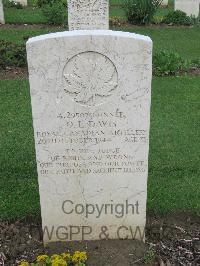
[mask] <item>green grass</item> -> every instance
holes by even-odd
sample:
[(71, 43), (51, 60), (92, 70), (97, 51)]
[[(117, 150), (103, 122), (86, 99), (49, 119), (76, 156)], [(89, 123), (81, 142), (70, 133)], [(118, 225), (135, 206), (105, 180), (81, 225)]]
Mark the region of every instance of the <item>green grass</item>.
[(28, 81), (15, 81), (12, 80), (8, 81), (0, 81), (0, 111), (1, 115), (0, 120), (0, 125), (1, 129), (0, 134), (0, 151), (1, 149), (0, 158), (0, 217), (6, 217), (8, 218), (26, 216), (24, 214), (39, 213), (39, 201), (37, 181), (36, 176), (36, 164), (34, 158), (34, 145), (31, 112), (31, 108), (28, 84)]
[[(117, 29), (120, 30), (134, 32), (140, 34), (146, 35), (151, 37), (153, 41), (154, 52), (162, 49), (171, 50), (179, 53), (183, 58), (190, 59), (199, 59), (199, 42), (196, 40), (200, 40), (200, 32), (199, 27), (187, 28), (150, 28), (136, 27), (134, 28), (129, 28)], [(46, 27), (45, 29), (33, 29), (25, 28), (21, 29), (17, 28), (13, 29), (0, 29), (0, 39), (2, 39), (20, 43), (24, 43), (26, 38), (30, 37), (44, 34), (49, 33), (55, 31), (61, 31), (65, 29), (61, 28), (50, 28)]]
[[(155, 78), (153, 81), (151, 119), (149, 170), (148, 201), (148, 208), (157, 211), (161, 213), (174, 210), (199, 210), (199, 205), (200, 167), (199, 160), (200, 148), (199, 144), (200, 130), (200, 125), (199, 121), (200, 113), (200, 92), (199, 87), (200, 77), (170, 77), (168, 78)], [(0, 123), (1, 127), (0, 136), (0, 218), (4, 219), (36, 215), (40, 214), (38, 189), (34, 145), (30, 101), (28, 81), (24, 80), (0, 80)]]
[(4, 13), (5, 11), (5, 19), (6, 23), (12, 23), (27, 24), (25, 23), (32, 24), (40, 24), (47, 23), (46, 19), (45, 18), (42, 13), (42, 10), (31, 7), (28, 7), (23, 9), (9, 8), (5, 8)]

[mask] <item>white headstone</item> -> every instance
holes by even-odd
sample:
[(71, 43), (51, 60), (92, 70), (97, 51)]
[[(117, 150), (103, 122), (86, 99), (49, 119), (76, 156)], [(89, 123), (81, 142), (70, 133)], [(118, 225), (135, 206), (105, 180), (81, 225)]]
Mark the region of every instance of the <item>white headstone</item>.
[(14, 2), (18, 2), (19, 3), (23, 6), (27, 6), (27, 0), (14, 0)]
[(162, 0), (161, 5), (163, 6), (167, 6), (168, 4), (168, 0)]
[(3, 5), (2, 0), (0, 0), (0, 22), (1, 24), (5, 24), (4, 15)]
[(27, 49), (35, 142), (40, 195), (42, 220), (44, 235), (44, 242), (63, 240), (104, 239), (133, 238), (143, 240), (146, 217), (149, 135), (152, 67), (152, 43), (149, 37), (123, 32), (117, 32), (106, 30), (90, 31), (84, 30), (49, 34), (29, 39), (27, 43)]
[(68, 0), (68, 22), (69, 30), (85, 30), (104, 29), (109, 29), (109, 5), (108, 0)]
[(180, 10), (184, 12), (189, 16), (193, 16), (198, 17), (199, 13), (199, 9), (200, 1), (198, 0), (175, 0), (175, 10)]

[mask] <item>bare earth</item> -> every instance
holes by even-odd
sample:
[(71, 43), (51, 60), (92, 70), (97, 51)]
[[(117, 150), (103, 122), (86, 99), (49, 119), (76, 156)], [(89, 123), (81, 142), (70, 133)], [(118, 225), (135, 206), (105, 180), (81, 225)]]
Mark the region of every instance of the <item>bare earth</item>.
[[(148, 214), (147, 228), (146, 233), (146, 245), (142, 242), (134, 240), (110, 240), (75, 242), (65, 242), (52, 244), (44, 248), (42, 244), (41, 224), (39, 220), (34, 219), (29, 219), (25, 221), (15, 221), (11, 223), (7, 222), (0, 222), (0, 266), (3, 261), (5, 266), (17, 265), (20, 260), (24, 259), (30, 262), (34, 261), (37, 255), (46, 253), (49, 254), (60, 253), (68, 250), (72, 252), (76, 250), (86, 251), (89, 257), (88, 266), (117, 266), (140, 265), (158, 265), (162, 266), (179, 265), (188, 265), (195, 266), (200, 265), (200, 216), (189, 212), (180, 212), (178, 213), (173, 213), (163, 216), (158, 216), (154, 214)], [(154, 257), (150, 256), (151, 252), (148, 250), (153, 250)]]

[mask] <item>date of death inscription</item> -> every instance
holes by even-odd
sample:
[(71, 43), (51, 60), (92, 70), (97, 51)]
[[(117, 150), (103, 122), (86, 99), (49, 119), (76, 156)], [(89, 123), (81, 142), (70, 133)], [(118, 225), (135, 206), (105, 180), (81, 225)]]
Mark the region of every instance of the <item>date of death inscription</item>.
[(118, 115), (109, 119), (103, 119), (100, 117), (93, 119), (95, 117), (88, 117), (85, 119), (78, 117), (66, 117), (62, 117), (65, 125), (54, 131), (35, 131), (36, 142), (38, 149), (41, 154), (38, 164), (38, 169), (41, 175), (66, 175), (89, 174), (106, 174), (125, 173), (130, 174), (147, 171), (147, 164), (146, 157), (144, 160), (143, 152), (138, 152), (138, 149), (148, 145), (148, 134), (147, 130), (141, 129), (136, 129), (129, 127), (128, 123), (121, 124), (119, 125), (117, 120), (125, 118), (122, 114)]

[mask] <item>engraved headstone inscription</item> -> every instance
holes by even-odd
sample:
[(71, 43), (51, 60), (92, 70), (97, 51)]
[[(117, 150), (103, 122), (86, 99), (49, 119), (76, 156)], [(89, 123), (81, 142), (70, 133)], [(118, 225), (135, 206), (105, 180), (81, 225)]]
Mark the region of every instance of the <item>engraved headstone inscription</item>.
[(44, 243), (59, 241), (113, 239), (129, 238), (144, 240), (144, 231), (146, 219), (146, 208), (150, 115), (152, 64), (152, 40), (148, 37), (131, 33), (104, 30), (78, 30), (66, 32), (54, 33), (36, 37), (29, 39), (27, 43), (27, 53), (36, 153)]
[(199, 13), (200, 0), (175, 0), (175, 10), (180, 10), (184, 12), (189, 16), (193, 16), (198, 17)]
[(4, 15), (3, 5), (2, 0), (0, 0), (0, 22), (1, 24), (5, 24)]
[(109, 5), (108, 0), (68, 0), (68, 22), (69, 30), (84, 30), (103, 29), (109, 29)]

